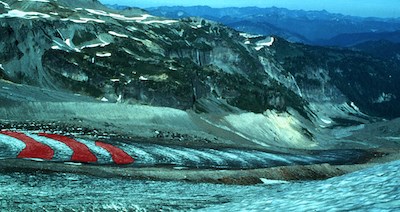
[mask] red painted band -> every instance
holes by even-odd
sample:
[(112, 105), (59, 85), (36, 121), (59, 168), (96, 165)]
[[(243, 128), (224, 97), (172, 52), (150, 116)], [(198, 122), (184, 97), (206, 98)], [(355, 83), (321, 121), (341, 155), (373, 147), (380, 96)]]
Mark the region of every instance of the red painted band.
[(62, 142), (72, 149), (73, 153), (71, 159), (71, 161), (77, 162), (92, 163), (97, 162), (97, 158), (90, 150), (87, 146), (69, 137), (60, 135), (43, 133), (39, 133), (38, 135)]
[(48, 146), (39, 142), (28, 136), (22, 133), (9, 131), (0, 131), (0, 133), (17, 139), (23, 141), (26, 145), (26, 147), (21, 151), (17, 157), (18, 158), (37, 158), (41, 159), (50, 160), (53, 158), (54, 154), (54, 150)]
[(121, 149), (109, 144), (98, 141), (95, 142), (96, 146), (97, 146), (101, 147), (106, 150), (110, 153), (115, 164), (123, 165), (126, 164), (130, 164), (134, 162), (134, 159), (129, 155)]

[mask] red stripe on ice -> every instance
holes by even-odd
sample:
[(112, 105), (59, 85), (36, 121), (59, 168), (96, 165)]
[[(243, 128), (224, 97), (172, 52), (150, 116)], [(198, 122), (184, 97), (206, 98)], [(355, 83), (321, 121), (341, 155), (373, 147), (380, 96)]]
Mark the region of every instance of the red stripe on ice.
[(87, 146), (69, 137), (55, 134), (39, 133), (38, 135), (62, 142), (72, 149), (73, 153), (71, 159), (71, 161), (78, 162), (90, 163), (97, 162), (97, 158), (90, 150)]
[(95, 142), (96, 146), (97, 146), (101, 147), (106, 150), (110, 153), (115, 164), (123, 165), (124, 164), (130, 164), (134, 162), (134, 159), (128, 154), (121, 149), (109, 144), (98, 141)]
[(28, 136), (22, 133), (9, 131), (0, 131), (0, 133), (17, 139), (23, 141), (26, 145), (26, 147), (21, 151), (17, 157), (18, 158), (37, 158), (41, 159), (50, 160), (53, 158), (54, 154), (54, 150), (48, 146), (39, 142)]

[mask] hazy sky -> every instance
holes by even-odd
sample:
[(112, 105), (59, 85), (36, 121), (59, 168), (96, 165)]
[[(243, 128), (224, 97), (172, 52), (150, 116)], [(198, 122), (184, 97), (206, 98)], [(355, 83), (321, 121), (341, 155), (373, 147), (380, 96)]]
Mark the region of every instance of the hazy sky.
[(290, 9), (317, 10), (322, 10), (324, 9), (330, 12), (341, 13), (350, 15), (382, 17), (400, 17), (400, 0), (198, 0), (200, 1), (192, 0), (115, 0), (99, 0), (104, 3), (124, 5), (140, 7), (142, 8), (158, 6), (172, 6), (179, 5), (183, 6), (206, 5), (213, 7), (227, 7), (231, 6), (236, 7), (252, 6), (265, 7), (272, 7), (270, 6), (282, 7)]

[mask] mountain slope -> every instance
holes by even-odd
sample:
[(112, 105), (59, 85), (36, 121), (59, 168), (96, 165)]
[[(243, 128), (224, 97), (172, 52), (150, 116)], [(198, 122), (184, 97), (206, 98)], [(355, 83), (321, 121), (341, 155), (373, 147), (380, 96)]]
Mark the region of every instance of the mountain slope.
[[(269, 107), (275, 108), (285, 106), (270, 104), (264, 100), (252, 99), (254, 105), (242, 102), (242, 96), (253, 92), (263, 94), (282, 96), (287, 99), (296, 98), (289, 90), (272, 82), (251, 80), (260, 77), (267, 79), (257, 57), (250, 54), (253, 50), (239, 42), (245, 39), (235, 32), (223, 26), (201, 20), (189, 19), (181, 22), (157, 18), (140, 12), (128, 16), (97, 10), (61, 7), (55, 8), (54, 2), (35, 2), (41, 5), (33, 13), (28, 9), (16, 15), (12, 9), (2, 15), (5, 20), (2, 24), (3, 40), (11, 44), (7, 47), (8, 55), (1, 62), (5, 70), (3, 74), (5, 78), (16, 82), (58, 89), (64, 88), (115, 101), (122, 98), (127, 101), (135, 101), (179, 108), (192, 108), (196, 100), (213, 95), (226, 97), (232, 104), (248, 110), (260, 112)], [(238, 92), (229, 90), (243, 89)], [(19, 25), (21, 21), (28, 25)], [(49, 11), (60, 11), (53, 14)], [(19, 9), (25, 6), (17, 5)], [(31, 2), (27, 1), (28, 8)], [(8, 2), (11, 7), (14, 3)], [(242, 83), (243, 87), (236, 86)], [(262, 86), (265, 90), (261, 91)]]
[(361, 51), (366, 52), (377, 57), (398, 61), (400, 62), (400, 43), (394, 43), (387, 40), (379, 40), (375, 41), (369, 41), (355, 45), (350, 48)]
[(336, 36), (328, 40), (322, 41), (319, 42), (320, 45), (329, 46), (336, 46), (349, 47), (357, 45), (363, 43), (367, 42), (372, 41), (386, 40), (395, 43), (400, 43), (400, 31), (392, 31), (388, 32), (375, 32), (361, 33), (341, 34)]
[[(400, 113), (397, 109), (400, 95), (398, 64), (353, 51), (322, 48), (290, 43), (279, 37), (270, 37), (241, 33), (220, 24), (200, 18), (190, 18), (174, 20), (152, 16), (139, 9), (129, 8), (121, 12), (101, 7), (97, 1), (80, 1), (75, 4), (67, 1), (15, 1), (7, 0), (0, 4), (2, 8), (0, 27), (1, 51), (7, 53), (0, 56), (0, 76), (5, 80), (24, 85), (30, 85), (50, 90), (67, 91), (81, 95), (87, 95), (108, 103), (142, 104), (167, 107), (196, 112), (191, 118), (211, 132), (222, 132), (231, 140), (244, 140), (259, 144), (297, 148), (315, 147), (315, 141), (322, 143), (329, 139), (318, 137), (325, 128), (358, 123), (367, 123), (375, 116), (390, 118), (398, 117)], [(71, 105), (63, 106), (52, 103), (49, 109), (60, 107), (67, 111), (75, 111)], [(93, 4), (84, 9), (78, 6), (87, 3)], [(19, 100), (12, 97), (13, 105)], [(5, 94), (2, 99), (11, 99)], [(30, 109), (21, 106), (21, 111)], [(13, 116), (21, 116), (16, 111)]]

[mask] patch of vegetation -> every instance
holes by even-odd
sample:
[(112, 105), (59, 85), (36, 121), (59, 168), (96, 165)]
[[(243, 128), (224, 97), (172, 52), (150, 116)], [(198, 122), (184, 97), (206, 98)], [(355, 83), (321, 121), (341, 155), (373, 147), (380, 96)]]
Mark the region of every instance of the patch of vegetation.
[(300, 84), (311, 87), (321, 87), (322, 85), (320, 80), (316, 79), (309, 78), (301, 76), (296, 76), (296, 79)]
[(365, 124), (359, 121), (347, 119), (336, 117), (338, 118), (331, 118), (337, 125), (342, 126), (354, 126), (363, 124)]
[(70, 79), (58, 74), (54, 74), (53, 76), (57, 78), (64, 84), (65, 88), (72, 91), (76, 93), (82, 94), (94, 97), (100, 97), (104, 96), (104, 93), (101, 88), (97, 87), (95, 83), (81, 82)]
[(80, 31), (76, 31), (72, 40), (73, 43), (78, 46), (85, 42), (97, 39), (97, 37), (93, 31), (91, 30), (78, 30)]
[(303, 107), (305, 103), (301, 98), (286, 88), (274, 82), (268, 85), (263, 84), (259, 81), (255, 81), (249, 80), (238, 74), (231, 74), (220, 71), (216, 71), (211, 68), (203, 69), (199, 76), (202, 81), (207, 81), (209, 78), (212, 82), (213, 86), (218, 87), (220, 91), (219, 97), (226, 99), (228, 103), (241, 109), (257, 113), (261, 113), (269, 109), (275, 109), (280, 111), (284, 111), (289, 107), (296, 109), (300, 112), (304, 111)]
[(0, 26), (0, 41), (1, 39), (0, 46), (1, 53), (0, 56), (0, 62), (7, 61), (14, 58), (21, 58), (24, 54), (19, 50), (18, 45), (19, 44), (17, 40), (16, 41), (16, 36), (14, 30), (10, 26), (6, 26), (4, 27)]

